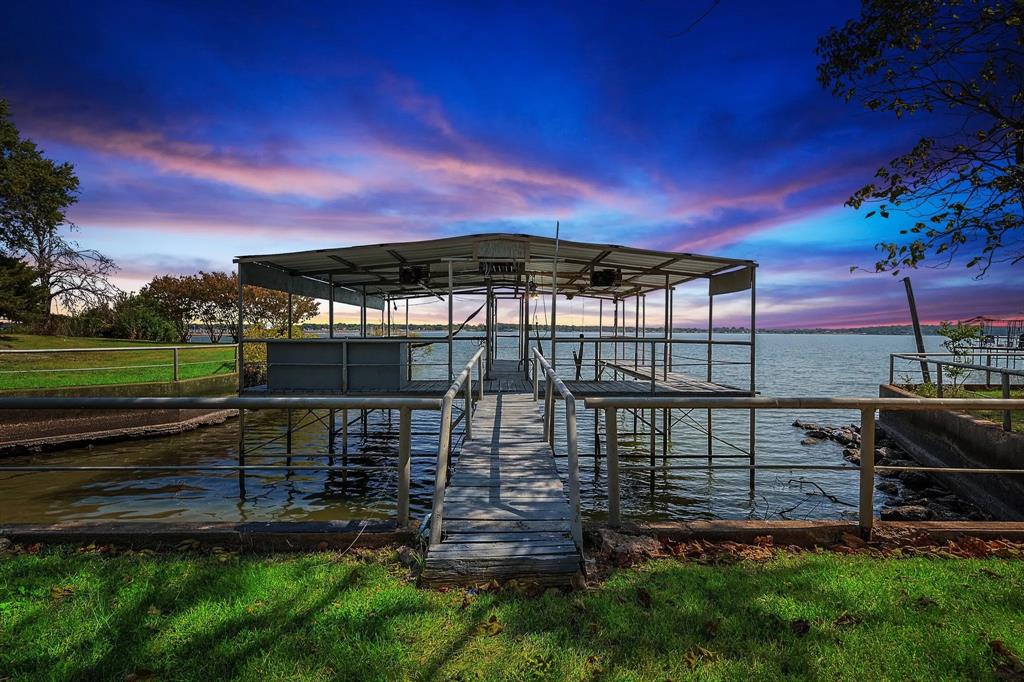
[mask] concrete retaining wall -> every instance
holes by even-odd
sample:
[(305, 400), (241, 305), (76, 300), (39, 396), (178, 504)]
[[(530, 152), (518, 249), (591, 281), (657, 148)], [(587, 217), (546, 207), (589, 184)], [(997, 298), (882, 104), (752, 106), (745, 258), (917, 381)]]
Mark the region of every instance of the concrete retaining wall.
[[(974, 416), (948, 411), (920, 411), (910, 412), (881, 410), (879, 414), (880, 424), (898, 444), (924, 466), (932, 466), (1024, 469), (1024, 434), (1002, 431), (1001, 425)], [(996, 519), (1024, 520), (1024, 476), (968, 475), (936, 475), (936, 478), (958, 495), (973, 502)], [(879, 397), (913, 398), (918, 396), (893, 385), (880, 385)]]
[[(206, 423), (222, 421), (235, 411), (182, 410), (0, 410), (0, 454), (16, 454), (29, 450), (42, 450), (76, 446), (83, 443), (173, 433)], [(237, 390), (237, 374), (226, 374), (174, 382), (130, 384), (11, 391), (0, 394), (39, 397), (171, 397), (220, 396), (234, 394)]]

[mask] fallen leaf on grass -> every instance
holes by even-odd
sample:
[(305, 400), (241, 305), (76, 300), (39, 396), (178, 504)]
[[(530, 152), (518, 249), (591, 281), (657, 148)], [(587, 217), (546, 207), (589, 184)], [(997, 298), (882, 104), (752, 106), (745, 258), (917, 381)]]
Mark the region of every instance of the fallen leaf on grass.
[(798, 619), (790, 622), (791, 629), (798, 637), (802, 637), (806, 635), (810, 632), (810, 622), (805, 619)]
[(482, 625), (481, 628), (482, 632), (490, 636), (494, 636), (502, 632), (504, 628), (503, 624), (499, 621), (495, 615), (491, 615), (487, 622)]
[(160, 616), (162, 613), (161, 609), (155, 606), (150, 606), (147, 611), (148, 616)]
[(1024, 680), (1024, 662), (1001, 640), (993, 640), (988, 643), (991, 649), (999, 659), (994, 670), (997, 678), (1004, 680)]
[(852, 626), (860, 623), (861, 619), (855, 615), (845, 612), (834, 621), (835, 626), (842, 627)]
[(64, 599), (73, 595), (75, 591), (75, 587), (71, 585), (67, 585), (63, 586), (56, 586), (51, 589), (50, 595), (52, 600), (58, 602), (64, 600)]
[(644, 609), (649, 610), (652, 608), (652, 599), (649, 591), (644, 588), (638, 588), (636, 596), (639, 603)]
[(691, 671), (696, 667), (698, 663), (706, 661), (713, 662), (719, 660), (718, 654), (701, 646), (698, 646), (686, 652), (685, 659), (688, 667)]

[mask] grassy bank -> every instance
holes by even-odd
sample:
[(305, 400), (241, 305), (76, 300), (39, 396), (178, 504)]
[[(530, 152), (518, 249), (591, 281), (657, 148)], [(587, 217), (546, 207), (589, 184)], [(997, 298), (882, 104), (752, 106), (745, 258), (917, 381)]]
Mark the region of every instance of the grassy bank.
[(621, 680), (795, 678), (844, 679), (991, 679), (1016, 667), (1024, 645), (1024, 562), (992, 559), (885, 559), (824, 553), (781, 555), (767, 562), (711, 566), (666, 559), (615, 573), (607, 583), (584, 593), (525, 597), (510, 591), (472, 595), (460, 590), (442, 593), (416, 589), (404, 569), (382, 553), (356, 558), (328, 553), (283, 557), (104, 555), (45, 550), (37, 556), (23, 554), (0, 558), (0, 670), (16, 679), (224, 679), (516, 679)]
[[(139, 350), (140, 351), (21, 354), (0, 354), (0, 390), (46, 388), (173, 381), (173, 351)], [(108, 348), (130, 346), (160, 346), (175, 345), (111, 339), (10, 334), (0, 336), (0, 349)], [(234, 372), (234, 346), (226, 345), (220, 348), (208, 349), (196, 348), (179, 351), (179, 379), (189, 379)]]
[[(983, 398), (990, 399), (1003, 397), (1001, 387), (985, 388), (973, 387), (969, 389), (963, 387), (945, 386), (943, 392), (943, 398)], [(1002, 424), (1004, 412), (995, 410), (971, 410), (970, 414), (993, 422), (997, 424)], [(922, 397), (931, 398), (937, 397), (937, 387), (933, 384), (913, 385), (907, 389)], [(1024, 433), (1024, 411), (1011, 411), (1011, 425), (1014, 432)], [(1010, 393), (1010, 398), (1024, 399), (1024, 388), (1012, 387)]]

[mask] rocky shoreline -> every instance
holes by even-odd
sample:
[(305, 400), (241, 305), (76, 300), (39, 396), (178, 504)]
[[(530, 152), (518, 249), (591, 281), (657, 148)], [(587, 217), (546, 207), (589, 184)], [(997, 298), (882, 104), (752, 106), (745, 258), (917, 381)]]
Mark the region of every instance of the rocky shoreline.
[[(874, 487), (884, 495), (885, 505), (881, 508), (880, 517), (884, 520), (921, 521), (926, 520), (989, 520), (989, 516), (972, 503), (957, 496), (931, 475), (923, 472), (909, 471), (892, 472), (883, 470), (877, 473), (881, 480)], [(792, 425), (803, 430), (805, 437), (799, 442), (806, 446), (815, 446), (827, 442), (835, 443), (842, 448), (842, 457), (853, 464), (860, 466), (860, 428), (856, 425), (838, 427), (803, 421), (798, 419)], [(876, 426), (875, 466), (921, 466), (916, 461), (888, 436), (880, 426)]]

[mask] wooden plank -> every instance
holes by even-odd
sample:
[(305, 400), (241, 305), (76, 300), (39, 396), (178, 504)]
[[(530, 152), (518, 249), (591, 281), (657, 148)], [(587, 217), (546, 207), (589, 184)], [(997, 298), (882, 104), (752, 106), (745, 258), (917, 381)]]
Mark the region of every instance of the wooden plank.
[(516, 540), (523, 540), (539, 542), (565, 540), (571, 540), (571, 532), (509, 532), (457, 533), (449, 530), (446, 540), (455, 543), (485, 543), (504, 542)]

